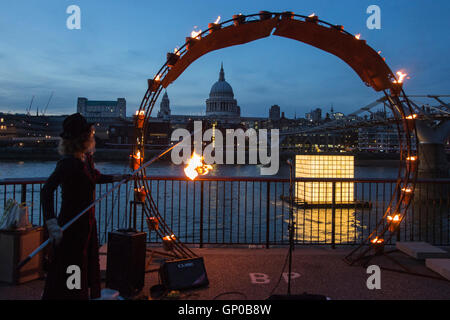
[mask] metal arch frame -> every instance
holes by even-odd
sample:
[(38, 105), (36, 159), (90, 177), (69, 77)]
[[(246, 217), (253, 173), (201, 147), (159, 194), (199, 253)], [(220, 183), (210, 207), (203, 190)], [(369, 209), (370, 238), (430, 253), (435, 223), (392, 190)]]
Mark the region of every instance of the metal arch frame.
[[(179, 55), (168, 53), (167, 61), (162, 66), (153, 79), (148, 80), (148, 87), (137, 112), (145, 114), (144, 123), (138, 126), (138, 118), (136, 115), (136, 141), (132, 148), (133, 155), (139, 151), (143, 160), (144, 156), (145, 141), (149, 124), (149, 118), (162, 89), (167, 87), (172, 82), (194, 61), (208, 52), (230, 46), (246, 43), (269, 36), (273, 34), (306, 43), (333, 54), (345, 61), (360, 77), (366, 84), (378, 91), (383, 91), (394, 116), (399, 136), (399, 142), (401, 162), (399, 168), (396, 186), (387, 209), (370, 235), (355, 249), (345, 259), (348, 263), (352, 264), (366, 256), (372, 249), (376, 251), (376, 246), (371, 241), (376, 237), (389, 241), (395, 233), (404, 218), (412, 199), (417, 177), (417, 165), (408, 164), (407, 159), (412, 156), (417, 157), (417, 141), (414, 149), (412, 137), (416, 134), (414, 110), (402, 88), (402, 84), (395, 81), (396, 77), (387, 65), (382, 57), (373, 55), (374, 50), (362, 40), (356, 39), (354, 35), (344, 30), (342, 26), (335, 25), (319, 19), (315, 16), (298, 15), (291, 12), (262, 12), (256, 14), (244, 15), (236, 15), (232, 18), (219, 24), (209, 24), (208, 29), (202, 32), (195, 38), (188, 37), (185, 42), (178, 51)], [(161, 238), (173, 233), (160, 214), (149, 192), (147, 192), (144, 209), (158, 218), (162, 228), (158, 234)], [(223, 46), (216, 41), (216, 49), (203, 48), (205, 52), (197, 52), (197, 57), (189, 57), (190, 52), (194, 52), (205, 39), (214, 40), (214, 36), (218, 30), (227, 30), (227, 37), (223, 39), (229, 42)], [(150, 190), (144, 165), (136, 173), (135, 186), (146, 190)], [(321, 33), (327, 36), (328, 41), (341, 35), (341, 40), (354, 47), (348, 48), (344, 46), (336, 47), (336, 43), (321, 43), (316, 37)], [(366, 61), (354, 52), (355, 48), (360, 48), (363, 54), (371, 54), (372, 63), (378, 63), (379, 68), (375, 71), (364, 65)], [(357, 58), (363, 65), (362, 70), (357, 71), (355, 66), (337, 54), (335, 50), (350, 55), (345, 58)], [(312, 29), (308, 43), (300, 38), (304, 35), (299, 32), (295, 33), (294, 25)], [(392, 232), (392, 226), (386, 220), (388, 215), (397, 214), (401, 217)], [(259, 25), (264, 24), (258, 31), (263, 34), (257, 37), (250, 33), (251, 27), (243, 28), (239, 27), (252, 24), (255, 29)], [(177, 239), (177, 245), (181, 256), (193, 253), (188, 249)], [(401, 191), (404, 187), (412, 190), (411, 194)], [(186, 64), (178, 68), (183, 70), (173, 71), (182, 63)], [(335, 30), (335, 35), (326, 30)], [(349, 41), (353, 41), (358, 41), (356, 45)], [(368, 76), (371, 70), (373, 78)], [(279, 30), (280, 25), (285, 33)], [(374, 64), (369, 66), (376, 69)], [(270, 34), (266, 33), (270, 28)], [(290, 37), (286, 35), (290, 32)]]

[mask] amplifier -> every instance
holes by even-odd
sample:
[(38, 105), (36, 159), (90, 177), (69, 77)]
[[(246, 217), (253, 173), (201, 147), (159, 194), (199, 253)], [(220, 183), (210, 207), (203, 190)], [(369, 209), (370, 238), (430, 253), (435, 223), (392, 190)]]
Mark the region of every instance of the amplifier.
[(131, 296), (141, 291), (144, 285), (145, 275), (146, 241), (146, 233), (129, 229), (127, 230), (119, 230), (108, 233), (107, 254), (106, 281), (106, 287), (112, 289), (118, 290), (121, 296)]
[(160, 274), (163, 286), (170, 290), (180, 290), (205, 286), (209, 285), (209, 281), (207, 276), (203, 258), (199, 257), (200, 258), (184, 259), (168, 261), (163, 263), (160, 269)]

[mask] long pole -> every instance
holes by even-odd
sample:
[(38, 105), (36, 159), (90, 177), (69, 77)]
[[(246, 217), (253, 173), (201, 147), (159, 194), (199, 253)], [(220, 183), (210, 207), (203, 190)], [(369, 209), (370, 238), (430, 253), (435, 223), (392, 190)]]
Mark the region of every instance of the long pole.
[[(98, 203), (100, 201), (107, 197), (108, 195), (114, 191), (121, 185), (128, 181), (130, 179), (126, 178), (117, 183), (112, 189), (105, 193), (99, 198), (94, 201), (86, 208), (81, 212), (69, 221), (61, 228), (63, 232), (68, 228), (82, 216)], [(50, 239), (47, 239), (37, 248), (23, 260), (18, 264), (17, 269), (19, 270), (33, 258), (37, 254), (42, 250), (50, 243)], [(150, 160), (145, 163), (131, 174), (133, 176), (137, 173), (151, 164), (157, 160), (177, 146), (184, 141), (181, 141), (165, 150), (160, 154), (154, 157)]]
[(291, 275), (292, 265), (292, 255), (294, 246), (294, 242), (293, 238), (295, 225), (293, 215), (293, 166), (292, 161), (288, 160), (288, 163), (290, 167), (290, 174), (289, 197), (289, 205), (290, 209), (289, 224), (289, 255), (288, 278), (288, 295), (291, 295), (291, 279), (292, 273)]

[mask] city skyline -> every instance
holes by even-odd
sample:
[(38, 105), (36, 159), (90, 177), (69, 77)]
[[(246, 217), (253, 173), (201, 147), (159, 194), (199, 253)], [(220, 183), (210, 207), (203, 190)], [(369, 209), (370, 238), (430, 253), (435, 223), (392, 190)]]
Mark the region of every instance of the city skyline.
[[(269, 2), (251, 1), (244, 4), (198, 2), (192, 8), (182, 1), (169, 4), (136, 2), (131, 5), (124, 2), (117, 3), (78, 1), (49, 1), (44, 4), (19, 2), (11, 4), (0, 4), (0, 29), (3, 45), (0, 49), (1, 86), (0, 95), (0, 111), (24, 113), (34, 95), (33, 112), (46, 106), (50, 94), (54, 92), (47, 114), (67, 114), (75, 111), (77, 98), (81, 96), (96, 100), (114, 100), (119, 97), (127, 98), (127, 115), (134, 113), (146, 89), (146, 78), (152, 78), (165, 61), (165, 54), (182, 45), (192, 30), (204, 29), (220, 15), (223, 21), (238, 13), (249, 14), (262, 10), (279, 11), (291, 10), (299, 14), (315, 13), (323, 20), (343, 25), (348, 32), (360, 34), (374, 50), (380, 50), (394, 72), (403, 68), (411, 77), (404, 82), (406, 94), (445, 94), (450, 83), (447, 76), (449, 69), (445, 54), (449, 47), (447, 31), (450, 23), (445, 15), (450, 5), (443, 1), (424, 3), (413, 1), (398, 1), (393, 4), (385, 1), (347, 1), (345, 5), (324, 1), (305, 1), (298, 5), (295, 1), (280, 1), (275, 5)], [(191, 65), (168, 89), (173, 114), (203, 114), (211, 85), (216, 81), (221, 61), (227, 74), (227, 80), (232, 86), (243, 116), (266, 116), (271, 105), (278, 104), (288, 117), (301, 117), (312, 109), (319, 107), (326, 112), (333, 106), (335, 111), (349, 113), (373, 101), (382, 95), (365, 86), (349, 66), (337, 58), (317, 49), (295, 41), (273, 36), (247, 44), (209, 53)], [(369, 30), (366, 26), (366, 9), (372, 3), (381, 7), (381, 30)], [(81, 9), (81, 30), (66, 29), (66, 7), (76, 3)]]

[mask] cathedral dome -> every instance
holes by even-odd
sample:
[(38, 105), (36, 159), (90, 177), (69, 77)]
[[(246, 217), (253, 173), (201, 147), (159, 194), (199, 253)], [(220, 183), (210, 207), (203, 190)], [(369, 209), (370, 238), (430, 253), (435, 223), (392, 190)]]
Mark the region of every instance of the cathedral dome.
[(216, 83), (215, 82), (211, 88), (210, 93), (210, 97), (228, 97), (233, 98), (234, 96), (233, 90), (230, 84), (225, 81), (223, 66), (222, 64), (219, 76), (219, 80)]
[(223, 68), (223, 64), (222, 64), (219, 75), (219, 79), (211, 88), (209, 97), (206, 101), (206, 115), (211, 117), (220, 118), (231, 118), (235, 119), (240, 117), (240, 109), (237, 105), (237, 101), (234, 99), (234, 95), (233, 90), (230, 84), (225, 81), (225, 77)]

